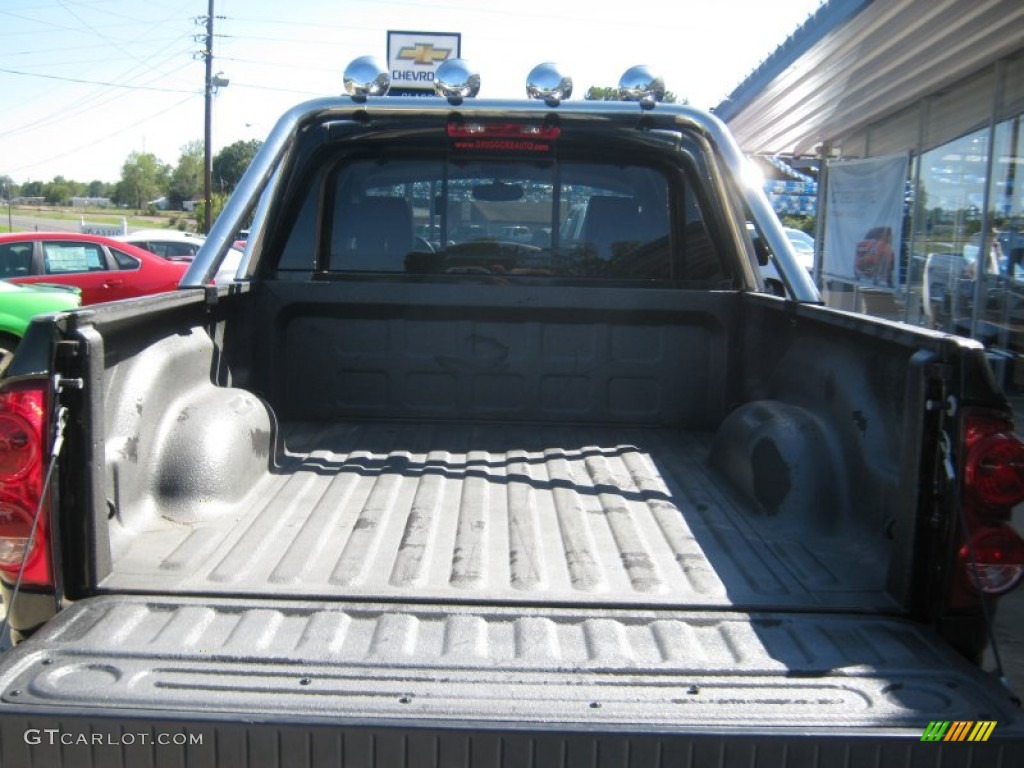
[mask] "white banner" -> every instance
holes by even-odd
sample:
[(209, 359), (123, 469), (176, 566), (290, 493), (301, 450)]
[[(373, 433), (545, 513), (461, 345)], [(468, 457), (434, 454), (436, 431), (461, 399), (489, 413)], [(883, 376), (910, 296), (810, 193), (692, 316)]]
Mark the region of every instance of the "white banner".
[(127, 222), (125, 217), (121, 217), (120, 224), (109, 224), (87, 223), (83, 216), (80, 219), (80, 232), (86, 234), (105, 236), (119, 236), (128, 234)]
[(906, 154), (860, 160), (830, 161), (828, 167), (823, 271), (825, 275), (863, 284), (896, 287), (901, 283), (899, 259), (908, 158)]

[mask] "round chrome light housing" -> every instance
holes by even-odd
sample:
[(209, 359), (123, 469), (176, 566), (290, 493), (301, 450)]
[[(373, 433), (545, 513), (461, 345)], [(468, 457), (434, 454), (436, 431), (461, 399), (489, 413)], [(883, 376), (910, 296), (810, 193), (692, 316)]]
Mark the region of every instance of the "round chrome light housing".
[(455, 58), (444, 61), (438, 68), (435, 74), (435, 90), (436, 94), (444, 97), (453, 103), (459, 103), (465, 98), (473, 98), (478, 94), (480, 87), (480, 77), (464, 59)]
[(365, 101), (368, 96), (381, 96), (386, 95), (390, 87), (390, 76), (388, 70), (374, 56), (363, 56), (352, 61), (344, 71), (343, 79), (345, 92), (358, 101)]
[(656, 75), (647, 65), (638, 65), (627, 70), (619, 80), (619, 97), (625, 101), (638, 101), (644, 108), (650, 108), (663, 99), (665, 94), (665, 87), (663, 79)]
[(535, 66), (528, 75), (526, 87), (528, 97), (532, 99), (542, 99), (550, 106), (555, 106), (572, 95), (573, 83), (572, 78), (562, 74), (558, 65), (552, 62), (546, 62)]

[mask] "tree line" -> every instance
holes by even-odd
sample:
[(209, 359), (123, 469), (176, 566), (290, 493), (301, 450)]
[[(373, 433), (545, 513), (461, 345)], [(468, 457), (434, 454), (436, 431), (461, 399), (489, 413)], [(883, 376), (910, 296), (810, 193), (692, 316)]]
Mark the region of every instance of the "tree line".
[[(48, 182), (34, 180), (18, 183), (8, 176), (0, 175), (0, 195), (7, 200), (18, 198), (40, 198), (50, 205), (69, 206), (74, 197), (107, 198), (116, 206), (143, 211), (156, 207), (156, 201), (164, 199), (169, 210), (180, 210), (187, 201), (199, 201), (197, 223), (203, 223), (204, 155), (203, 141), (197, 140), (182, 145), (176, 165), (165, 163), (151, 153), (135, 151), (128, 155), (122, 167), (120, 179), (116, 182), (93, 181), (86, 183), (58, 175)], [(258, 138), (236, 142), (221, 149), (212, 159), (213, 218), (217, 214), (263, 143)], [(618, 89), (591, 87), (583, 98), (590, 100), (618, 100)], [(664, 101), (677, 102), (676, 94), (667, 91)]]
[[(155, 200), (165, 197), (171, 210), (180, 210), (185, 201), (202, 199), (204, 183), (203, 172), (204, 153), (202, 141), (196, 140), (183, 145), (177, 164), (171, 165), (163, 162), (150, 152), (131, 152), (122, 167), (120, 180), (112, 183), (95, 180), (87, 183), (56, 176), (49, 182), (29, 181), (18, 184), (9, 177), (0, 175), (0, 192), (5, 200), (20, 197), (42, 198), (51, 205), (70, 205), (72, 197), (108, 198), (116, 205), (143, 211)], [(212, 159), (212, 181), (215, 208), (219, 206), (217, 197), (224, 198), (231, 193), (262, 143), (256, 139), (235, 142), (221, 149)], [(617, 88), (591, 87), (583, 98), (590, 100), (618, 100)], [(672, 103), (678, 101), (675, 94), (666, 92), (664, 101)]]
[[(180, 210), (186, 201), (202, 199), (204, 189), (204, 150), (202, 141), (191, 141), (183, 146), (176, 165), (164, 163), (152, 153), (131, 152), (122, 166), (120, 179), (113, 183), (96, 180), (87, 183), (56, 176), (50, 181), (27, 181), (19, 184), (7, 176), (0, 176), (0, 191), (5, 199), (24, 198), (43, 198), (47, 203), (58, 206), (70, 205), (72, 197), (108, 198), (116, 205), (142, 211), (155, 205), (155, 201), (165, 198), (169, 209)], [(212, 183), (215, 207), (232, 192), (263, 142), (255, 139), (236, 142), (221, 149), (212, 159)]]
[[(180, 210), (186, 201), (202, 199), (204, 188), (203, 166), (204, 160), (203, 141), (197, 140), (183, 145), (176, 165), (164, 163), (152, 153), (132, 151), (123, 164), (119, 181), (113, 183), (96, 180), (87, 183), (56, 176), (50, 182), (32, 181), (17, 183), (7, 176), (0, 175), (0, 193), (3, 199), (24, 198), (43, 198), (46, 203), (57, 206), (70, 205), (73, 197), (107, 198), (116, 205), (141, 211), (151, 207), (155, 201), (165, 198), (169, 209)], [(258, 138), (236, 142), (221, 149), (212, 159), (212, 181), (214, 216), (232, 191), (262, 144)], [(583, 97), (588, 100), (615, 100), (619, 98), (617, 88), (591, 87)], [(664, 101), (671, 103), (677, 102), (677, 95), (666, 91)]]

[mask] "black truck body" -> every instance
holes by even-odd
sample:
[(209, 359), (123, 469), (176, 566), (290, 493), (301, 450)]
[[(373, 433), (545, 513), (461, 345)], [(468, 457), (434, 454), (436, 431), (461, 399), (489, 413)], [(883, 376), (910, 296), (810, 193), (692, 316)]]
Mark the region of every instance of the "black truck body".
[[(345, 97), (298, 106), (274, 130), (178, 292), (73, 311), (35, 322), (10, 368), (5, 397), (37, 397), (43, 457), (58, 424), (64, 425), (37, 532), (49, 562), (27, 568), (9, 620), (26, 639), (0, 659), (0, 765), (769, 766), (1022, 764), (1024, 729), (1012, 694), (977, 666), (993, 607), (965, 584), (960, 552), (978, 520), (966, 512), (969, 430), (1012, 431), (1009, 410), (977, 342), (821, 307), (760, 192), (742, 185), (740, 152), (714, 117), (673, 105), (517, 103)], [(208, 285), (235, 232), (255, 216), (238, 282)], [(772, 251), (790, 297), (770, 295), (758, 274), (758, 252)], [(921, 739), (942, 722), (971, 725), (977, 744)], [(516, 204), (529, 213), (536, 242), (502, 239), (524, 228), (501, 213)], [(608, 251), (564, 223), (589, 213), (592, 237), (611, 226)], [(999, 530), (1007, 510), (990, 510), (985, 526)], [(16, 578), (3, 572), (8, 602)]]

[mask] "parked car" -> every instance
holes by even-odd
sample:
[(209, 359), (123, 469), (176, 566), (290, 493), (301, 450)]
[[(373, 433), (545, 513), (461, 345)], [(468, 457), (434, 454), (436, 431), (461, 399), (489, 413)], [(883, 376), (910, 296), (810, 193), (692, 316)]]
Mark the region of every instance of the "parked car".
[(783, 230), (793, 247), (793, 249), (801, 265), (805, 267), (809, 272), (813, 272), (814, 265), (815, 243), (814, 238), (805, 232), (796, 228), (784, 227)]
[(6, 370), (15, 350), (33, 318), (41, 314), (71, 309), (80, 306), (81, 302), (80, 290), (72, 286), (38, 284), (34, 285), (18, 285), (5, 280), (0, 280), (0, 376)]
[[(968, 236), (960, 248), (949, 252), (935, 252), (926, 254), (922, 292), (922, 308), (932, 327), (944, 327), (960, 318), (969, 317), (974, 300), (974, 286), (982, 240), (980, 232)], [(984, 271), (990, 277), (985, 292), (985, 301), (990, 305), (998, 301), (1012, 284), (1019, 280), (1020, 256), (1015, 241), (1016, 233), (1007, 231), (994, 234)]]
[(187, 268), (187, 264), (170, 262), (136, 246), (103, 236), (54, 232), (26, 232), (0, 235), (0, 278), (16, 283), (46, 283), (75, 286), (81, 290), (82, 305), (92, 304), (175, 290)]
[[(205, 236), (174, 230), (149, 229), (118, 236), (115, 239), (144, 249), (169, 261), (187, 264), (191, 262), (205, 241)], [(243, 254), (244, 240), (233, 243), (228, 255), (214, 279), (214, 283), (230, 282), (234, 277)]]
[(171, 261), (191, 262), (203, 243), (205, 238), (198, 234), (166, 229), (146, 229), (123, 235), (118, 235), (114, 239), (134, 245)]
[[(792, 228), (783, 227), (783, 231), (790, 243), (798, 264), (805, 268), (809, 274), (813, 274), (814, 266), (814, 239), (800, 230)], [(784, 295), (784, 283), (774, 263), (770, 260), (760, 265), (761, 273), (770, 291), (779, 295)], [(752, 224), (748, 222), (747, 229), (756, 248), (760, 247), (759, 238)]]

